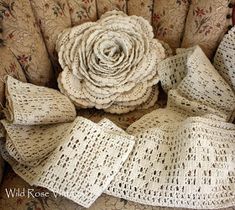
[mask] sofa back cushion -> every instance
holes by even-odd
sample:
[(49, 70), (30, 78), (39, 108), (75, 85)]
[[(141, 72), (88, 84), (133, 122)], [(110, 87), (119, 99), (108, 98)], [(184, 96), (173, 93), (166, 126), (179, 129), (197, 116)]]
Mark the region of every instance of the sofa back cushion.
[(51, 65), (42, 36), (41, 37), (40, 29), (36, 23), (31, 7), (29, 0), (19, 0), (21, 1), (12, 0), (10, 1), (0, 0), (0, 10), (2, 14), (3, 36), (4, 41), (6, 46), (9, 47), (12, 52), (19, 62), (24, 71), (25, 74), (28, 81), (34, 84), (41, 85), (49, 85), (51, 82), (53, 77), (53, 73)]
[(71, 18), (71, 22), (72, 26), (78, 25), (85, 22), (89, 21), (93, 21), (97, 20), (97, 13), (96, 4), (96, 0), (90, 0), (86, 1), (82, 0), (67, 0), (69, 8), (69, 10)]
[[(0, 47), (0, 59), (1, 63), (0, 68), (0, 101), (1, 105), (0, 107), (0, 111), (2, 111), (2, 107), (4, 106), (5, 102), (5, 81), (6, 75), (10, 75), (22, 81), (26, 81), (25, 75), (19, 63), (14, 55), (8, 47), (4, 46), (2, 47)], [(4, 116), (0, 116), (1, 119)]]
[[(31, 5), (38, 25), (40, 26), (42, 33), (51, 61), (56, 72), (58, 71), (59, 67), (57, 60), (57, 55), (55, 51), (55, 44), (58, 34), (66, 28), (71, 26), (71, 21), (69, 9), (67, 2), (67, 0), (59, 0), (61, 1), (53, 0), (46, 0), (42, 1), (36, 0), (31, 0)], [(56, 73), (55, 78), (57, 75)]]
[(181, 41), (183, 34), (184, 30), (185, 22), (187, 16), (189, 5), (189, 0), (155, 0), (153, 6), (154, 4), (152, 20), (152, 24), (154, 28), (155, 35), (157, 38), (166, 42), (174, 49), (180, 47)]
[(183, 48), (191, 47), (197, 44), (200, 45), (209, 58), (212, 58), (218, 45), (222, 38), (224, 34), (225, 34), (232, 24), (232, 6), (231, 1), (227, 0), (192, 0), (189, 11), (185, 28), (185, 32), (182, 44)]
[(151, 23), (152, 23), (152, 16), (153, 4), (153, 0), (128, 0), (127, 3), (127, 9), (128, 15), (134, 15), (141, 16), (147, 20)]
[(97, 5), (98, 17), (99, 17), (103, 14), (108, 11), (115, 10), (120, 10), (126, 13), (127, 11), (127, 1), (125, 0), (96, 0)]

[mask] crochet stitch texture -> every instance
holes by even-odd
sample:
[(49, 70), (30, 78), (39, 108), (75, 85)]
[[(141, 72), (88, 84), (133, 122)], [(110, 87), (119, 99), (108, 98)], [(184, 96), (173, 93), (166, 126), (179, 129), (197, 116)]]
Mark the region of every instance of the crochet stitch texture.
[(94, 107), (101, 109), (111, 113), (125, 113), (133, 110), (142, 105), (147, 108), (153, 105), (157, 99), (158, 93), (156, 85), (159, 81), (159, 77), (157, 69), (157, 64), (165, 58), (165, 49), (159, 41), (153, 38), (154, 36), (151, 25), (146, 20), (141, 17), (133, 16), (128, 16), (122, 12), (113, 11), (105, 13), (97, 22), (88, 22), (72, 28), (67, 29), (60, 34), (58, 38), (56, 48), (58, 52), (59, 62), (63, 70), (58, 79), (59, 88), (61, 92), (69, 97), (77, 107), (89, 108)]
[[(6, 142), (1, 141), (1, 151), (5, 159), (9, 162), (16, 173), (31, 184), (45, 187), (64, 196), (87, 208), (103, 193), (148, 205), (158, 206), (211, 209), (231, 207), (235, 205), (235, 125), (226, 121), (232, 120), (232, 114), (235, 108), (235, 96), (232, 89), (218, 73), (200, 48), (197, 46), (193, 48), (178, 50), (178, 54), (163, 61), (159, 64), (159, 74), (163, 88), (168, 94), (168, 100), (167, 107), (163, 109), (158, 109), (144, 116), (129, 127), (125, 132), (108, 120), (104, 120), (97, 124), (78, 116), (73, 123), (54, 124), (56, 132), (51, 132), (50, 145), (43, 154), (42, 150), (48, 139), (38, 137), (38, 132), (53, 129), (52, 125), (26, 127), (10, 123), (5, 120), (1, 121), (7, 132)], [(35, 145), (19, 140), (30, 135)], [(63, 134), (61, 139), (58, 138), (58, 127)], [(40, 164), (34, 165), (36, 159)]]

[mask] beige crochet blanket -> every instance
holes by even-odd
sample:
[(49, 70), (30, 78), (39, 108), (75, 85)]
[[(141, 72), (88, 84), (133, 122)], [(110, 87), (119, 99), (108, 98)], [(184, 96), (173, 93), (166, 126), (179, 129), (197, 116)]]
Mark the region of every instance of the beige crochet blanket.
[[(162, 87), (168, 94), (167, 108), (156, 110), (146, 115), (129, 127), (125, 132), (109, 121), (105, 119), (97, 124), (78, 116), (73, 122), (42, 125), (25, 126), (3, 120), (2, 123), (6, 131), (6, 141), (1, 141), (1, 149), (3, 157), (10, 163), (15, 172), (32, 185), (42, 186), (67, 197), (81, 205), (88, 207), (103, 193), (145, 204), (159, 206), (210, 209), (230, 207), (235, 205), (235, 125), (228, 122), (233, 120), (232, 114), (235, 108), (235, 97), (233, 89), (218, 73), (199, 47), (179, 51), (177, 55), (167, 58), (159, 64), (158, 69)], [(50, 133), (50, 137), (46, 134)]]

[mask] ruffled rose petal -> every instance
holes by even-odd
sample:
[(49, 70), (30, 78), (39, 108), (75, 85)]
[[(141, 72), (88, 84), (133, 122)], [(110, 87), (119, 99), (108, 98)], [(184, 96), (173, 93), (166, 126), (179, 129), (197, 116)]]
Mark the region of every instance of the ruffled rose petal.
[[(160, 41), (153, 39), (153, 31), (151, 25), (141, 17), (133, 16), (128, 16), (122, 12), (118, 11), (106, 12), (97, 22), (89, 22), (64, 31), (59, 35), (56, 47), (58, 54), (60, 63), (63, 70), (58, 79), (59, 89), (72, 100), (77, 107), (89, 108), (94, 107), (113, 113), (124, 113), (135, 109), (144, 104), (143, 108), (157, 100), (157, 94), (153, 94), (153, 86), (159, 82), (159, 78), (157, 68), (157, 64), (165, 58), (165, 50)], [(149, 96), (154, 96), (151, 101)]]

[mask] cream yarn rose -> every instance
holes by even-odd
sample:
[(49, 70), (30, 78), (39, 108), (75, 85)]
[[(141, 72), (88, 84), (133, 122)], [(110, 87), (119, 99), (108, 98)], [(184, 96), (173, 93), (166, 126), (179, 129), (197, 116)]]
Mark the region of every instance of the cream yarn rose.
[(152, 37), (154, 37), (151, 25), (146, 20), (141, 17), (133, 16), (128, 16), (122, 12), (114, 11), (105, 13), (97, 22), (88, 22), (72, 28), (67, 29), (59, 35), (56, 46), (60, 64), (63, 70), (58, 78), (58, 82), (60, 91), (71, 99), (77, 107), (89, 108), (94, 107), (113, 113), (124, 113), (140, 107), (146, 108), (153, 105), (157, 98), (158, 91), (155, 85), (159, 82), (159, 78), (157, 70), (157, 65), (165, 56), (165, 51), (161, 43), (157, 40)]

